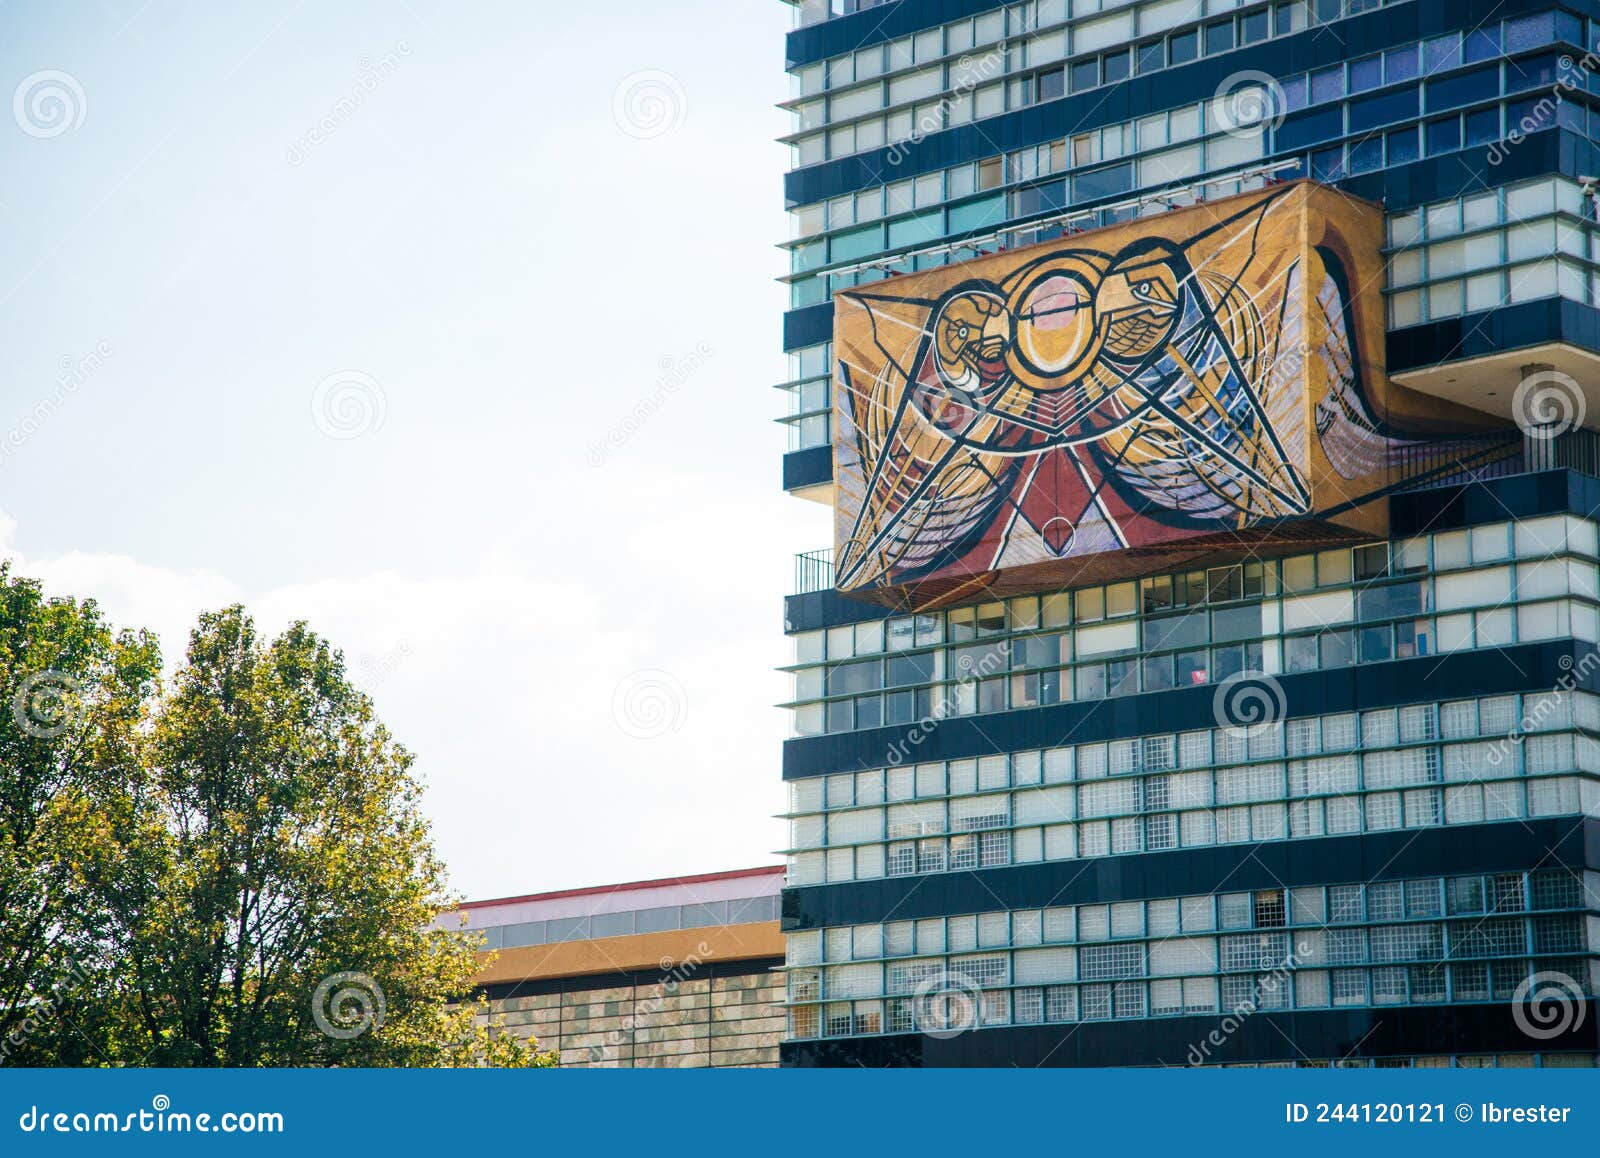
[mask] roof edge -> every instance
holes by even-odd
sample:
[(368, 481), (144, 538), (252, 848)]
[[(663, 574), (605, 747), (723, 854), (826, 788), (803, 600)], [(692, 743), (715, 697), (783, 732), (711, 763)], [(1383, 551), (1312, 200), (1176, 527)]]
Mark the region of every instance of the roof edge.
[(781, 874), (786, 870), (782, 864), (683, 876), (663, 878), (487, 899), (467, 901), (453, 907), (450, 911), (470, 910), (507, 904), (560, 899), (589, 895), (597, 895), (679, 885), (687, 885), (739, 878)]

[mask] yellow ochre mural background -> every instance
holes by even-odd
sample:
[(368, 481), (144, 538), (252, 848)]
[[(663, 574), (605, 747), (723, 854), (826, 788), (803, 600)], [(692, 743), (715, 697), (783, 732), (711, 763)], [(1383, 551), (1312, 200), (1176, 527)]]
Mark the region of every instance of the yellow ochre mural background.
[(1478, 439), (1485, 417), (1390, 384), (1384, 370), (1382, 208), (1301, 180), (915, 275), (902, 275), (834, 295), (836, 582), (841, 590), (876, 590), (888, 601), (921, 604), (1050, 579), (1092, 581), (1279, 538), (1299, 542), (1386, 533), (1388, 491), (1440, 457), (1416, 453), (1446, 440), (1456, 466), (1505, 452), (1505, 439)]

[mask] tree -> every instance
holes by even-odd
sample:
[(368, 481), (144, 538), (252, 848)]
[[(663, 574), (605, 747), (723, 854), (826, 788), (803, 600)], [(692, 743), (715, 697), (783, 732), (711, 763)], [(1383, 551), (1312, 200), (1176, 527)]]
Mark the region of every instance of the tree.
[(346, 680), (342, 656), (300, 622), (265, 644), (241, 607), (202, 616), (169, 691), (149, 702), (155, 647), (143, 636), (123, 642), (142, 667), (101, 639), (89, 653), (95, 689), (98, 708), (85, 743), (107, 775), (97, 792), (66, 793), (55, 807), (71, 810), (41, 859), (58, 875), (78, 882), (102, 973), (35, 1049), (56, 1064), (197, 1066), (404, 1065), (554, 1065), (554, 1056), (492, 1029), (471, 999), (480, 937), (435, 923), (453, 906), (420, 804), (411, 756), (376, 719), (370, 700)]
[[(116, 791), (136, 759), (138, 722), (158, 685), (161, 658), (154, 638), (145, 633), (112, 633), (94, 602), (44, 598), (37, 582), (11, 576), (9, 565), (0, 560), (0, 1061), (43, 1046), (43, 1040), (62, 1031), (57, 1012), (64, 1001), (76, 1002), (103, 957), (94, 914), (96, 889), (116, 870), (116, 849), (107, 817), (116, 810)], [(37, 1015), (50, 1013), (48, 1027)]]

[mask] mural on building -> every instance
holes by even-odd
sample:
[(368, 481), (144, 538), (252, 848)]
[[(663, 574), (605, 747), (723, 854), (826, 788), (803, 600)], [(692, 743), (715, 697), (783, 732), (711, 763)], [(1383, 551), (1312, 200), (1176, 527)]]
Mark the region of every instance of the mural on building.
[(1061, 574), (1082, 576), (1095, 555), (1124, 568), (1216, 550), (1266, 535), (1381, 534), (1387, 527), (1386, 491), (1437, 462), (1440, 438), (1448, 463), (1504, 453), (1505, 439), (1472, 437), (1472, 415), (1389, 383), (1383, 365), (1381, 209), (1308, 182), (1297, 182), (835, 294), (836, 583), (843, 590), (918, 584), (935, 593), (994, 581), (999, 573), (1079, 562)]

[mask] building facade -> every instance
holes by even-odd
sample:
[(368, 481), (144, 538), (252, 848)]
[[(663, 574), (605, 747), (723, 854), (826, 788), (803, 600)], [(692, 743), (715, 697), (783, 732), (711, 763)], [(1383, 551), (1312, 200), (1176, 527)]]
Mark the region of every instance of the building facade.
[(835, 509), (835, 547), (800, 556), (784, 614), (793, 649), (786, 890), (786, 1065), (1594, 1065), (1600, 976), (1600, 505), (1600, 232), (1594, 208), (1600, 6), (1538, 1), (901, 0), (879, 5), (801, 2), (786, 46), (795, 124), (785, 198), (792, 218), (784, 489)]
[(561, 1066), (628, 1068), (776, 1066), (782, 1023), (782, 941), (777, 919), (783, 868), (769, 867), (472, 902), (459, 909), (469, 928), (484, 933), (486, 965), (478, 978), (491, 1013), (505, 1032), (536, 1038), (541, 1048), (558, 1051)]

